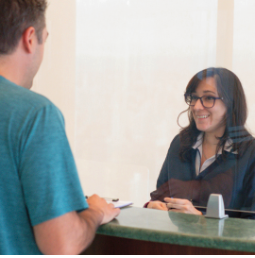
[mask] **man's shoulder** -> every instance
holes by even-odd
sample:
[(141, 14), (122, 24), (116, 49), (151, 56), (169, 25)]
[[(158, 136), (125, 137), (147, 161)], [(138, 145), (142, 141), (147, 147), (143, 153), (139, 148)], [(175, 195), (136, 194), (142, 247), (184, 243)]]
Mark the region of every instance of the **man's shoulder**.
[(8, 108), (13, 111), (16, 110), (38, 110), (44, 107), (49, 106), (54, 106), (54, 105), (50, 100), (43, 96), (37, 93), (17, 85), (7, 80), (0, 80), (0, 103), (5, 106), (5, 110), (8, 110)]

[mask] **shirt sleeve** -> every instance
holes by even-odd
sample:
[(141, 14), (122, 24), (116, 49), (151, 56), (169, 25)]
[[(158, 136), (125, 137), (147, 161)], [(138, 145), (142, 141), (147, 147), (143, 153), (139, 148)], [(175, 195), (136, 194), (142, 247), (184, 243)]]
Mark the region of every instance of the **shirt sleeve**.
[(26, 205), (32, 226), (36, 225), (59, 216), (72, 211), (79, 211), (88, 208), (79, 180), (77, 171), (72, 153), (66, 136), (63, 117), (60, 111), (52, 104), (48, 104), (34, 113), (28, 121), (22, 134), (20, 145), (20, 154), (19, 175), (23, 189), (25, 204)]

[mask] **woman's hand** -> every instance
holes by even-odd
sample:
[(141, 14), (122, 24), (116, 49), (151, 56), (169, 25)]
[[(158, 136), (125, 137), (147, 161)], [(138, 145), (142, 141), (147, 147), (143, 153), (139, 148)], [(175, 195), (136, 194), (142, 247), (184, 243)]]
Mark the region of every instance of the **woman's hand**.
[(168, 209), (171, 209), (171, 211), (183, 213), (189, 214), (202, 215), (202, 212), (201, 212), (194, 207), (192, 203), (188, 200), (187, 199), (173, 198), (165, 197), (164, 200)]
[(147, 208), (156, 209), (161, 210), (168, 211), (168, 209), (166, 205), (167, 204), (160, 201), (152, 201), (148, 203)]

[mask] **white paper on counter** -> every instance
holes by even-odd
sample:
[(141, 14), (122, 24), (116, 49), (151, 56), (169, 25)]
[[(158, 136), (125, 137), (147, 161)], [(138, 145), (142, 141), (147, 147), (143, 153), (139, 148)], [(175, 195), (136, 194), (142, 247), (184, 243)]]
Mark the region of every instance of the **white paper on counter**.
[(116, 208), (120, 208), (128, 206), (133, 204), (133, 202), (131, 201), (125, 201), (121, 200), (113, 202), (115, 201), (111, 201), (114, 199), (112, 198), (106, 198), (104, 199), (108, 202), (106, 203), (110, 203), (114, 204), (115, 209)]

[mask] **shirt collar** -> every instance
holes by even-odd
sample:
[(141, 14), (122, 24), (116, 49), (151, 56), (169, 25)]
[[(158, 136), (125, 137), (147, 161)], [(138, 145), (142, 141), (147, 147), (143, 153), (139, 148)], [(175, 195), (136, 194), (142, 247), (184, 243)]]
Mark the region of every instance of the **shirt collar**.
[[(196, 143), (191, 147), (194, 149), (199, 149), (199, 150), (201, 154), (202, 148), (203, 137), (204, 133), (200, 133), (197, 138), (197, 139)], [(231, 149), (233, 141), (230, 139), (229, 138), (226, 142), (226, 143), (224, 147), (224, 151), (230, 152), (234, 154), (238, 154), (238, 152), (236, 151), (231, 151)], [(220, 148), (218, 152), (218, 154), (222, 154), (222, 148)]]

